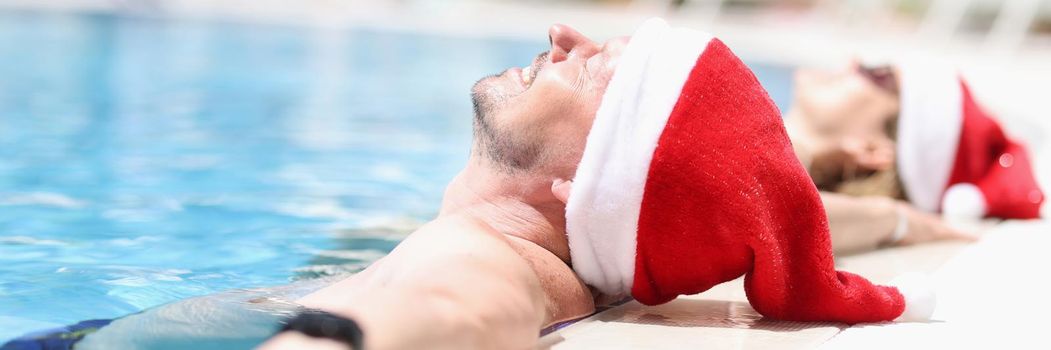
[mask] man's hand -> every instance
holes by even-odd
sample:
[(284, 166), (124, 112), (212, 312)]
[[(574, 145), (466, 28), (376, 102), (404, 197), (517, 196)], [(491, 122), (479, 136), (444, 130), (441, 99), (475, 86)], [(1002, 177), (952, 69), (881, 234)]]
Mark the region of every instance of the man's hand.
[(907, 204), (898, 204), (902, 206), (901, 212), (907, 222), (907, 228), (903, 238), (891, 244), (898, 245), (908, 245), (933, 241), (954, 239), (958, 240), (973, 241), (977, 240), (978, 236), (949, 226), (941, 217), (934, 214), (921, 211)]

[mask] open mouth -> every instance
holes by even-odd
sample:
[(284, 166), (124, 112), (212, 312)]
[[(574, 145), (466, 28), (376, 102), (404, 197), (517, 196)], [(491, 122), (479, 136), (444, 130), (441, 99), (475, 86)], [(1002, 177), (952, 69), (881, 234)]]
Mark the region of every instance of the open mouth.
[(537, 56), (530, 65), (523, 67), (520, 71), (520, 78), (526, 88), (530, 87), (542, 68), (549, 60), (549, 51), (545, 51)]

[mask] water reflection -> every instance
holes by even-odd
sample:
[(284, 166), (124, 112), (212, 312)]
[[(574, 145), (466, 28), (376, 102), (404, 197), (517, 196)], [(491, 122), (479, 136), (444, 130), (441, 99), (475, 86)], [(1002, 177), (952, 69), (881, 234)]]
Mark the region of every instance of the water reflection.
[(360, 31), (353, 32), (197, 21), (163, 21), (121, 17), (8, 12), (0, 16), (0, 209), (0, 342), (43, 325), (69, 324), (86, 319), (116, 317), (170, 301), (235, 288), (284, 284), (291, 280), (355, 271), (393, 247), (406, 231), (401, 222), (421, 222), (435, 214), (443, 186), (466, 159), (470, 130), (468, 89), (477, 77), (527, 62), (546, 42), (488, 41)]

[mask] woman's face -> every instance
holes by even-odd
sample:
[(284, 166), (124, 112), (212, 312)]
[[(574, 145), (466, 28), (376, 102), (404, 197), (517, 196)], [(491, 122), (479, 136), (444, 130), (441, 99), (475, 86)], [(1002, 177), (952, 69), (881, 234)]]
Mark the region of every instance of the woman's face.
[(844, 68), (832, 70), (798, 69), (795, 76), (795, 92), (793, 108), (798, 109), (793, 118), (804, 118), (796, 123), (807, 129), (808, 137), (814, 137), (822, 146), (822, 154), (813, 155), (813, 161), (836, 164), (812, 164), (819, 167), (846, 168), (874, 171), (889, 169), (894, 163), (894, 145), (891, 127), (895, 122), (899, 109), (896, 75), (891, 67), (866, 68), (854, 61)]

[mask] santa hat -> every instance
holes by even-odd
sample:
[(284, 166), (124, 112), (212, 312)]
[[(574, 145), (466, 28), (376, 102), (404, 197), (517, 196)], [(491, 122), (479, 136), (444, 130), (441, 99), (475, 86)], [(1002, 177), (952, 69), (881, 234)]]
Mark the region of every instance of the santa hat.
[(966, 83), (954, 70), (926, 62), (915, 61), (899, 65), (901, 102), (897, 138), (898, 149), (897, 162), (898, 170), (908, 198), (918, 208), (932, 212), (942, 211), (946, 216), (972, 218), (991, 217), (1028, 219), (1039, 217), (1044, 196), (1034, 177), (1027, 150), (1020, 144), (1006, 136), (999, 124), (976, 103)]
[[(609, 295), (630, 295), (643, 304), (661, 304), (682, 295), (699, 293), (744, 275), (746, 292), (751, 305), (764, 316), (786, 320), (858, 323), (894, 320), (903, 314), (908, 300), (895, 287), (877, 286), (860, 276), (834, 270), (828, 222), (817, 190), (794, 154), (778, 110), (749, 69), (719, 40), (700, 32), (670, 27), (656, 18), (645, 23), (631, 39), (608, 86), (597, 113), (567, 203), (567, 231), (574, 271), (588, 284)], [(918, 318), (929, 316), (930, 308), (918, 310)]]

